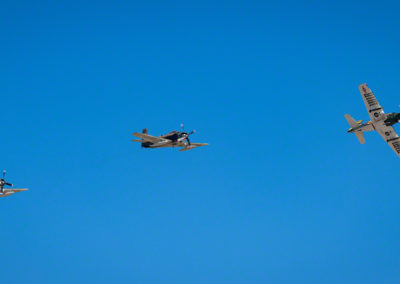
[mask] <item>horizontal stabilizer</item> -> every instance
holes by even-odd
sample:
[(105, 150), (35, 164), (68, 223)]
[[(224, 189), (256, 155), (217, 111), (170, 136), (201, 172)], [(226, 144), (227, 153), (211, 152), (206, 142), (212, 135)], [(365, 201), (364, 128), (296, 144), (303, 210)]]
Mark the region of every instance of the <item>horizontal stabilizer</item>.
[(350, 124), (351, 128), (353, 128), (359, 126), (361, 123), (361, 121), (356, 122), (349, 114), (345, 114), (345, 117), (349, 124)]
[(133, 135), (144, 140), (145, 141), (140, 141), (143, 142), (149, 142), (156, 143), (164, 140), (161, 138), (152, 136), (147, 134), (139, 133), (135, 132), (134, 134), (133, 132)]
[(354, 133), (358, 139), (361, 144), (365, 144), (366, 141), (365, 140), (364, 136), (362, 132), (354, 132)]

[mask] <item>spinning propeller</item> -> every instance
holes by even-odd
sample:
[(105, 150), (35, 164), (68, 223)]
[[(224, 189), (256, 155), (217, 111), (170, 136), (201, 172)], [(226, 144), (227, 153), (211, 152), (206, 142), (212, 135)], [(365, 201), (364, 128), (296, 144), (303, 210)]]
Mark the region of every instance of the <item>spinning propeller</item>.
[(187, 140), (189, 147), (191, 144), (191, 143), (189, 139), (189, 136), (195, 133), (195, 130), (193, 130), (189, 133), (185, 132), (184, 127), (183, 123), (182, 125), (181, 123), (181, 127), (183, 131), (186, 135), (186, 142)]
[(1, 179), (5, 185), (11, 186), (12, 188), (13, 184), (9, 183), (8, 184), (5, 180), (6, 170), (3, 170), (2, 179)]

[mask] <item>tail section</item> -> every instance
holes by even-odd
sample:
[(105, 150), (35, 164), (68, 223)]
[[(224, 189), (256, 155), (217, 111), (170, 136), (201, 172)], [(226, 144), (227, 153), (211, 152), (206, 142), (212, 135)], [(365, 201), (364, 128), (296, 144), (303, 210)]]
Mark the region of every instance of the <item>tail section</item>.
[[(142, 139), (141, 147), (145, 147), (148, 146), (149, 143), (147, 142), (143, 142), (143, 141)], [(144, 128), (142, 131), (143, 134), (148, 134), (148, 132), (147, 128)]]
[(134, 139), (131, 141), (136, 142), (140, 142), (142, 147), (144, 147), (146, 148), (152, 144), (152, 143), (145, 139), (148, 135), (149, 137), (148, 132), (146, 128), (142, 130), (142, 134), (140, 133), (133, 133), (133, 136), (135, 136), (142, 139)]
[(360, 126), (362, 125), (362, 120), (358, 121), (355, 121), (349, 114), (345, 114), (345, 117), (351, 127), (348, 131), (350, 133), (354, 133), (361, 144), (365, 144), (365, 142), (366, 142), (363, 134), (363, 130)]

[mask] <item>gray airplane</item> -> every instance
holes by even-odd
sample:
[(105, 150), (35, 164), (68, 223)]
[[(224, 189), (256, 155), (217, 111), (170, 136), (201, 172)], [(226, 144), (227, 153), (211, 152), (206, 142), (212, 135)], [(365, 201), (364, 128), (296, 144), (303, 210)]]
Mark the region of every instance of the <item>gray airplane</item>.
[(386, 114), (369, 87), (364, 83), (359, 86), (359, 89), (366, 107), (371, 120), (369, 122), (363, 123), (362, 120), (356, 121), (348, 114), (344, 115), (351, 127), (347, 132), (355, 134), (361, 144), (365, 144), (365, 139), (362, 132), (369, 131), (377, 131), (385, 141), (400, 158), (400, 137), (392, 126), (400, 121), (400, 113), (392, 113)]
[(178, 151), (185, 151), (193, 149), (197, 147), (208, 145), (207, 143), (193, 143), (189, 141), (189, 136), (196, 132), (194, 130), (189, 133), (185, 132), (182, 123), (182, 131), (172, 131), (165, 135), (157, 136), (159, 137), (149, 135), (147, 129), (143, 129), (142, 133), (138, 133), (136, 132), (132, 134), (142, 140), (133, 139), (135, 140), (131, 140), (135, 142), (140, 142), (143, 148), (151, 148), (174, 147), (183, 147)]
[(5, 178), (6, 171), (4, 169), (3, 173), (3, 177), (0, 180), (0, 197), (5, 197), (14, 194), (14, 193), (29, 190), (26, 188), (21, 189), (11, 188), (4, 188), (4, 186), (7, 186), (12, 187), (13, 185), (13, 184), (6, 182), (4, 178)]

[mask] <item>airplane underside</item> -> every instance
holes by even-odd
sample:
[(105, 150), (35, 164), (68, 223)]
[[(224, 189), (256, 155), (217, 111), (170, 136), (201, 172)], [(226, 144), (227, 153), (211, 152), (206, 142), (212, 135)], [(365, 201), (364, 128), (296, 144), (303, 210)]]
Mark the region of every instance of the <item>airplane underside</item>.
[(379, 133), (379, 134), (395, 153), (400, 157), (400, 137), (392, 126), (400, 121), (400, 113), (385, 113), (382, 107), (377, 100), (369, 87), (365, 83), (358, 86), (361, 94), (369, 116), (371, 120), (366, 123), (362, 123), (362, 120), (356, 121), (348, 114), (345, 115), (346, 120), (347, 120), (351, 128), (346, 132), (355, 134), (361, 144), (365, 144), (365, 139), (362, 132), (369, 131), (375, 131)]
[(168, 141), (165, 143), (158, 143), (146, 142), (142, 143), (142, 147), (145, 148), (155, 148), (172, 147), (181, 147), (183, 146), (179, 145), (175, 142)]
[(189, 136), (196, 132), (193, 129), (191, 132), (179, 131), (173, 131), (165, 135), (160, 136), (156, 137), (156, 136), (149, 135), (147, 129), (143, 129), (142, 133), (135, 132), (133, 135), (141, 139), (133, 139), (132, 141), (136, 142), (140, 142), (143, 148), (153, 148), (176, 147), (181, 147), (180, 151), (184, 151), (192, 149), (199, 147), (209, 145), (206, 143), (194, 143), (189, 140)]

